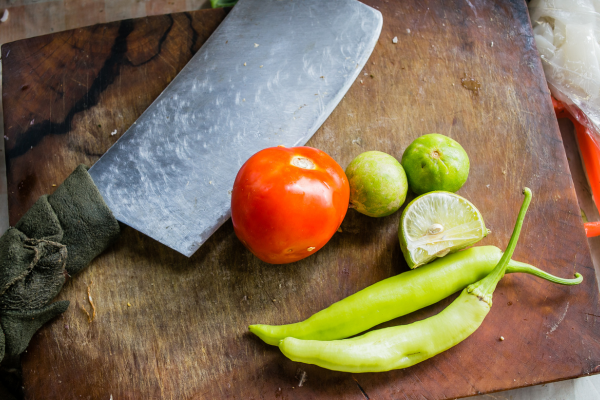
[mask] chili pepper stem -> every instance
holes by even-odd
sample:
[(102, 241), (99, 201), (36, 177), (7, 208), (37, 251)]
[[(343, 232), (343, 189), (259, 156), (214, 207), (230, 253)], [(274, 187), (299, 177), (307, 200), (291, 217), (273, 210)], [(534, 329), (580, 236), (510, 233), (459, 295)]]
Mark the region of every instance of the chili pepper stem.
[(516, 223), (507, 247), (496, 267), (484, 278), (468, 287), (467, 292), (474, 294), (481, 300), (486, 302), (492, 307), (492, 295), (498, 283), (505, 274), (509, 262), (514, 252), (520, 234), (524, 219), (532, 197), (532, 193), (530, 189), (525, 186), (523, 193), (525, 197), (518, 215)]
[(557, 277), (535, 267), (531, 265), (517, 261), (511, 260), (508, 265), (505, 273), (526, 273), (543, 279), (553, 283), (564, 285), (579, 285), (583, 280), (583, 276), (579, 273), (574, 273), (574, 278), (570, 279)]

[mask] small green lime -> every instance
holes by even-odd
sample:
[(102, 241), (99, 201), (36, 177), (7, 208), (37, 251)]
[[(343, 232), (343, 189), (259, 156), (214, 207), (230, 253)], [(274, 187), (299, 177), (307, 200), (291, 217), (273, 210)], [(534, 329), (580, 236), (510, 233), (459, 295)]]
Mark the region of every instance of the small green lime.
[(408, 188), (407, 177), (401, 164), (393, 156), (377, 151), (368, 151), (359, 155), (347, 166), (346, 173), (350, 187), (350, 206), (363, 214), (373, 217), (381, 217), (389, 215), (397, 211), (405, 201)]
[(435, 133), (424, 135), (414, 140), (406, 149), (402, 157), (401, 163), (406, 173), (410, 187), (414, 193), (421, 194), (438, 190), (453, 192), (459, 190), (466, 181), (468, 177), (470, 165), (468, 155), (460, 144), (449, 137)]

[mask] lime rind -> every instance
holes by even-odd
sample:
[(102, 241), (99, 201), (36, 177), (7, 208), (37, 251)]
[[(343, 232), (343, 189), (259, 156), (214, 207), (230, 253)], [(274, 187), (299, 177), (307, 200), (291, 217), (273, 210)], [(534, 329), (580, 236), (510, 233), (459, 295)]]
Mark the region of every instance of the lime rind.
[(405, 172), (398, 160), (391, 155), (378, 151), (369, 151), (360, 154), (349, 164), (345, 171), (350, 187), (350, 198), (351, 208), (365, 215), (372, 217), (385, 217), (398, 211), (405, 200), (408, 189), (408, 184)]
[(444, 191), (455, 192), (460, 189), (467, 180), (470, 168), (469, 158), (463, 147), (456, 141), (444, 135), (433, 133), (418, 137), (407, 147), (402, 156), (401, 163), (406, 173), (409, 186), (413, 192), (419, 195), (433, 191)]
[(430, 192), (415, 199), (407, 206), (402, 215), (399, 228), (399, 233), (401, 248), (410, 268), (415, 268), (432, 261), (436, 258), (459, 250), (469, 246), (480, 240), (488, 234), (482, 215), (471, 202), (453, 193), (441, 192)]

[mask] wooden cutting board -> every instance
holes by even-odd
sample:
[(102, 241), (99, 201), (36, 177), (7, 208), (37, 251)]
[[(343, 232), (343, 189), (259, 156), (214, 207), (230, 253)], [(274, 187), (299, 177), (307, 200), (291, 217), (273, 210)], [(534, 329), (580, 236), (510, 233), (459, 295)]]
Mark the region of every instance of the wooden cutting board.
[[(289, 361), (275, 347), (267, 346), (247, 332), (248, 323), (293, 323), (375, 282), (407, 270), (396, 235), (400, 213), (376, 220), (349, 210), (341, 229), (320, 252), (300, 262), (279, 267), (262, 263), (243, 248), (228, 221), (189, 259), (126, 227), (120, 240), (65, 286), (59, 298), (72, 301), (68, 310), (37, 333), (22, 360), (27, 399), (273, 399), (391, 399), (454, 398), (577, 377), (600, 371), (598, 287), (564, 150), (523, 1), (453, 0), (406, 1), (368, 0), (384, 16), (384, 27), (371, 59), (340, 104), (308, 144), (328, 152), (344, 169), (361, 151), (380, 150), (399, 158), (410, 142), (424, 133), (439, 132), (460, 141), (471, 158), (471, 176), (459, 193), (479, 207), (492, 234), (479, 243), (506, 247), (522, 199), (521, 188), (529, 186), (535, 196), (514, 258), (567, 278), (580, 271), (585, 281), (577, 287), (558, 286), (526, 275), (505, 276), (496, 290), (493, 309), (478, 332), (451, 350), (406, 370), (364, 374), (339, 373)], [(179, 71), (225, 17), (225, 10), (209, 10), (111, 23), (10, 43), (2, 47), (3, 93), (11, 225), (44, 193), (51, 193), (79, 163), (93, 164), (125, 131)], [(437, 313), (452, 300), (448, 300), (384, 325), (408, 323)], [(477, 93), (462, 86), (461, 78), (471, 78), (482, 85)], [(89, 312), (88, 287), (97, 311), (91, 324), (83, 308)]]

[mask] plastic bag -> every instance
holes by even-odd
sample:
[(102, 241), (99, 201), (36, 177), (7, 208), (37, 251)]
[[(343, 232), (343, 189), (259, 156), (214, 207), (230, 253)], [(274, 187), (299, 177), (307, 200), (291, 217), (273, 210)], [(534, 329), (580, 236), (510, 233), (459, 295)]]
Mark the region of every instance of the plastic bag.
[(528, 5), (535, 39), (549, 87), (553, 96), (564, 104), (568, 111), (583, 125), (592, 130), (595, 143), (600, 144), (600, 0), (534, 0)]

